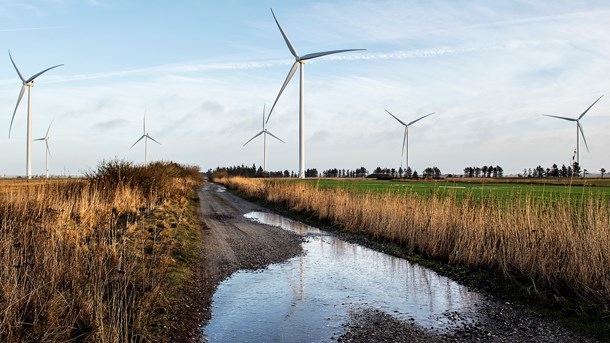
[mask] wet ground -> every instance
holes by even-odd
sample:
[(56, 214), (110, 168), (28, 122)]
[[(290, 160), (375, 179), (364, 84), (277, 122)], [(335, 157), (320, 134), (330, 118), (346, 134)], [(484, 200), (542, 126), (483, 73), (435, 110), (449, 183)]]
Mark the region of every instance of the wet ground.
[[(478, 295), (450, 280), (422, 267), (411, 264), (405, 260), (384, 254), (361, 246), (343, 241), (312, 227), (270, 213), (252, 212), (244, 215), (261, 223), (277, 226), (300, 234), (307, 238), (303, 245), (305, 254), (282, 263), (273, 265), (262, 271), (240, 271), (220, 285), (213, 299), (212, 318), (204, 332), (210, 340), (251, 342), (270, 341), (324, 341), (344, 334), (343, 324), (348, 321), (350, 311), (365, 307), (373, 307), (388, 313), (401, 320), (408, 320), (439, 331), (449, 331), (457, 325), (468, 321), (480, 300)], [(454, 320), (442, 315), (449, 312), (456, 314)]]
[[(233, 224), (218, 229), (223, 232), (248, 228), (249, 234), (244, 240), (255, 240), (259, 233), (269, 245), (257, 244), (249, 257), (272, 255), (278, 257), (260, 265), (265, 269), (237, 271), (219, 284), (212, 298), (211, 318), (202, 331), (202, 339), (212, 342), (324, 342), (331, 341), (354, 342), (560, 342), (588, 342), (592, 341), (533, 314), (514, 309), (511, 304), (496, 301), (466, 288), (421, 266), (351, 243), (346, 242), (322, 231), (264, 210), (211, 186), (207, 191), (206, 200), (215, 201), (204, 212), (204, 218)], [(305, 239), (302, 245), (305, 254), (295, 254), (293, 241), (284, 244), (270, 241), (269, 234), (283, 236), (279, 232), (297, 234)], [(277, 250), (291, 250), (283, 262), (275, 263), (279, 257)], [(234, 235), (224, 240), (235, 246), (241, 235)]]

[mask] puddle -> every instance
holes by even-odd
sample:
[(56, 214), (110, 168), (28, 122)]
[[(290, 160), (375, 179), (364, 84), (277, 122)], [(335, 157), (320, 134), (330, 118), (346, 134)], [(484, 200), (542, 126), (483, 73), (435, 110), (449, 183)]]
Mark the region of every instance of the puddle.
[(203, 332), (203, 337), (211, 342), (263, 342), (326, 342), (341, 335), (344, 331), (342, 324), (348, 322), (350, 310), (373, 308), (385, 311), (401, 320), (411, 320), (426, 328), (442, 332), (449, 331), (474, 319), (477, 304), (483, 301), (480, 295), (432, 271), (404, 260), (335, 238), (316, 228), (274, 214), (252, 211), (244, 216), (261, 223), (280, 227), (308, 237), (303, 246), (306, 254), (279, 264), (275, 264), (262, 271), (239, 271), (220, 284), (213, 298), (212, 317)]

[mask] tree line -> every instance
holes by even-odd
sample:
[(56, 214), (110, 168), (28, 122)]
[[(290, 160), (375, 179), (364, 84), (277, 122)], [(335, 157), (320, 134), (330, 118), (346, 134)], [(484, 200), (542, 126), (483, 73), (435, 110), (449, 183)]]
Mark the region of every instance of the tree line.
[[(542, 178), (555, 177), (555, 178), (578, 177), (584, 177), (588, 174), (588, 170), (581, 168), (578, 162), (573, 162), (573, 164), (566, 167), (564, 163), (560, 168), (555, 162), (550, 168), (544, 168), (539, 165), (534, 168), (524, 168), (523, 173), (518, 174), (519, 177)], [(599, 170), (602, 178), (603, 178), (606, 171), (603, 167)]]
[[(210, 169), (206, 173), (208, 177), (220, 178), (224, 177), (235, 176), (249, 177), (253, 178), (262, 177), (289, 178), (295, 178), (299, 175), (293, 171), (286, 170), (282, 171), (263, 171), (262, 167), (255, 164), (251, 166), (245, 166), (245, 165), (226, 167), (218, 167), (214, 170)], [(310, 168), (305, 170), (305, 177), (317, 177), (321, 176), (328, 177), (343, 177), (356, 178), (368, 176), (368, 169), (361, 167), (354, 170), (332, 168), (319, 173), (316, 168)]]
[(475, 178), (484, 177), (488, 177), (486, 178), (495, 177), (493, 178), (499, 177), (503, 177), (503, 168), (498, 165), (494, 166), (490, 165), (491, 166), (475, 167), (468, 167), (464, 168), (464, 177), (470, 177), (468, 178), (477, 177)]

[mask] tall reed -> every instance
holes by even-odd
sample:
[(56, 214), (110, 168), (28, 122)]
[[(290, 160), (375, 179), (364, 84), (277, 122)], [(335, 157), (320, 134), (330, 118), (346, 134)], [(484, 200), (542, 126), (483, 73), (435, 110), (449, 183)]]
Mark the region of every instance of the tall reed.
[[(161, 203), (150, 195), (151, 190), (160, 195), (155, 186), (145, 189), (128, 182), (100, 182), (101, 172), (88, 179), (69, 182), (52, 182), (10, 189), (0, 195), (0, 342), (56, 342), (63, 341), (108, 342), (147, 341), (153, 338), (154, 315), (163, 305), (162, 284), (165, 272), (172, 262), (171, 254), (153, 246), (159, 253), (150, 252), (151, 238), (142, 224), (147, 211)], [(174, 180), (176, 184), (182, 186), (184, 181)], [(139, 169), (147, 167), (124, 166)], [(168, 175), (166, 181), (174, 178)]]
[(410, 247), (427, 256), (450, 262), (496, 269), (508, 276), (526, 277), (536, 284), (552, 288), (561, 294), (566, 292), (575, 293), (594, 303), (602, 303), (607, 309), (610, 304), (610, 218), (610, 207), (607, 199), (592, 197), (575, 205), (568, 196), (539, 199), (526, 194), (517, 194), (509, 198), (490, 198), (485, 200), (433, 194), (429, 196), (362, 193), (350, 192), (339, 189), (320, 189), (311, 184), (236, 178), (222, 180), (229, 187), (238, 189), (246, 194), (285, 206), (295, 211), (304, 211), (352, 230), (395, 242)]

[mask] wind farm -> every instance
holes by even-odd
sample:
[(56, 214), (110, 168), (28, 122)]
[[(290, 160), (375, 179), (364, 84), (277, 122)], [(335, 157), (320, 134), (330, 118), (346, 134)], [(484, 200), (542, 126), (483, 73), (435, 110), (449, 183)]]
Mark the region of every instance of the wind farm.
[[(120, 2), (109, 0), (65, 2), (35, 1), (0, 5), (0, 35), (9, 55), (0, 61), (0, 122), (9, 132), (0, 142), (0, 342), (289, 342), (392, 342), (607, 342), (610, 336), (610, 246), (610, 178), (607, 174), (610, 121), (608, 103), (610, 4), (599, 1), (567, 2), (478, 3), (374, 1), (236, 2)], [(15, 103), (15, 72), (22, 84)], [(34, 100), (33, 84), (43, 85)], [(23, 138), (26, 142), (26, 163), (23, 167)]]

